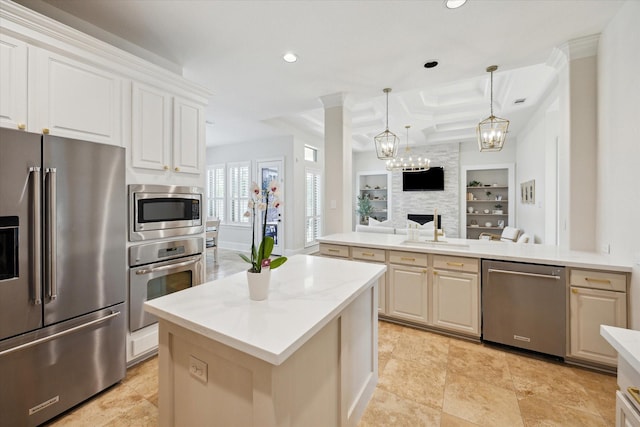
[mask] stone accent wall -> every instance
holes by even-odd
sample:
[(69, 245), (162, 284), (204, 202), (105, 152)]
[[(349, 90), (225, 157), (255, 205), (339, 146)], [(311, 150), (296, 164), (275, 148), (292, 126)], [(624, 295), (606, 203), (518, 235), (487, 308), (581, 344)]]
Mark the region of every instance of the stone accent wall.
[(431, 160), (431, 166), (440, 166), (444, 167), (445, 191), (422, 191), (402, 192), (402, 172), (392, 172), (392, 218), (394, 227), (399, 228), (406, 227), (407, 214), (433, 214), (435, 208), (439, 209), (438, 214), (442, 216), (442, 227), (447, 237), (459, 237), (459, 178), (460, 174), (459, 167), (459, 144), (442, 144), (420, 148), (411, 149), (412, 156), (425, 155)]

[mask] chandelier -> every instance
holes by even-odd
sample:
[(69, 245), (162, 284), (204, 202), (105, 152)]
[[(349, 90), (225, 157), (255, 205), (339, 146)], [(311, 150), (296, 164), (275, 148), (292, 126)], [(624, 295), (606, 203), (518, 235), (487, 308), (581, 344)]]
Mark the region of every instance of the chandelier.
[(410, 155), (409, 140), (408, 136), (410, 125), (405, 125), (407, 136), (406, 140), (405, 157), (396, 157), (386, 161), (386, 169), (390, 171), (416, 172), (429, 170), (430, 166), (430, 160), (425, 157), (419, 156), (415, 158)]
[(491, 73), (491, 115), (479, 123), (477, 127), (477, 134), (479, 150), (481, 151), (500, 151), (503, 147), (509, 124), (508, 120), (496, 117), (493, 113), (493, 72), (497, 70), (498, 66), (494, 65), (487, 67), (486, 71)]
[(389, 131), (388, 124), (388, 94), (393, 89), (387, 88), (383, 89), (383, 91), (386, 95), (386, 130), (374, 137), (374, 140), (376, 148), (377, 157), (382, 160), (391, 160), (395, 158), (398, 150), (399, 138), (393, 133)]

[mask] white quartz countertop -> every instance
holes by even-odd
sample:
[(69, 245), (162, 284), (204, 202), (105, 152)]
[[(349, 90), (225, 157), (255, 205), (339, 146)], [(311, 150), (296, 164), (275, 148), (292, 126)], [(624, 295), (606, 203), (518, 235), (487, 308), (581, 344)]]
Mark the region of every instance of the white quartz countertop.
[(600, 325), (600, 333), (616, 350), (619, 354), (619, 356), (625, 359), (632, 367), (636, 372), (640, 373), (640, 331), (604, 325)]
[(304, 255), (294, 255), (284, 264), (271, 272), (271, 283), (268, 299), (263, 301), (252, 301), (249, 297), (246, 272), (239, 273), (149, 301), (145, 302), (145, 310), (164, 320), (173, 323), (275, 365), (283, 362), (354, 300), (361, 293), (373, 285), (386, 270), (384, 265)]
[(447, 238), (440, 238), (441, 242), (436, 243), (430, 242), (425, 238), (421, 241), (407, 241), (407, 235), (360, 232), (350, 232), (324, 236), (316, 240), (322, 243), (407, 251), (481, 258), (555, 265), (625, 272), (631, 272), (633, 263), (628, 259), (617, 258), (611, 255), (592, 252), (571, 251), (556, 246), (536, 244), (520, 244), (496, 241)]

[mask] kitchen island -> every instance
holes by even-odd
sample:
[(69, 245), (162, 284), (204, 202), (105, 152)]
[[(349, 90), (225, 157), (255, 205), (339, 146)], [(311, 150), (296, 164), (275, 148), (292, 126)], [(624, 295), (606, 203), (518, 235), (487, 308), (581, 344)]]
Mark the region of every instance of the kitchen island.
[(302, 255), (295, 255), (272, 273), (269, 297), (263, 301), (250, 301), (244, 272), (146, 302), (145, 309), (159, 318), (159, 397), (160, 425), (257, 426), (356, 425), (373, 393), (377, 380), (377, 286), (387, 267), (382, 265)]

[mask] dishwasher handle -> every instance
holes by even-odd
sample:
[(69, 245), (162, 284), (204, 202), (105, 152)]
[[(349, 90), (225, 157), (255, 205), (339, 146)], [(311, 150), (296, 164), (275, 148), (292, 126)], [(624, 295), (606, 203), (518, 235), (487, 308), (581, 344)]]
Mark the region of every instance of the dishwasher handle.
[(498, 273), (515, 275), (548, 279), (560, 280), (561, 276), (549, 275), (545, 274), (531, 273), (515, 271), (489, 268), (488, 271), (490, 273)]

